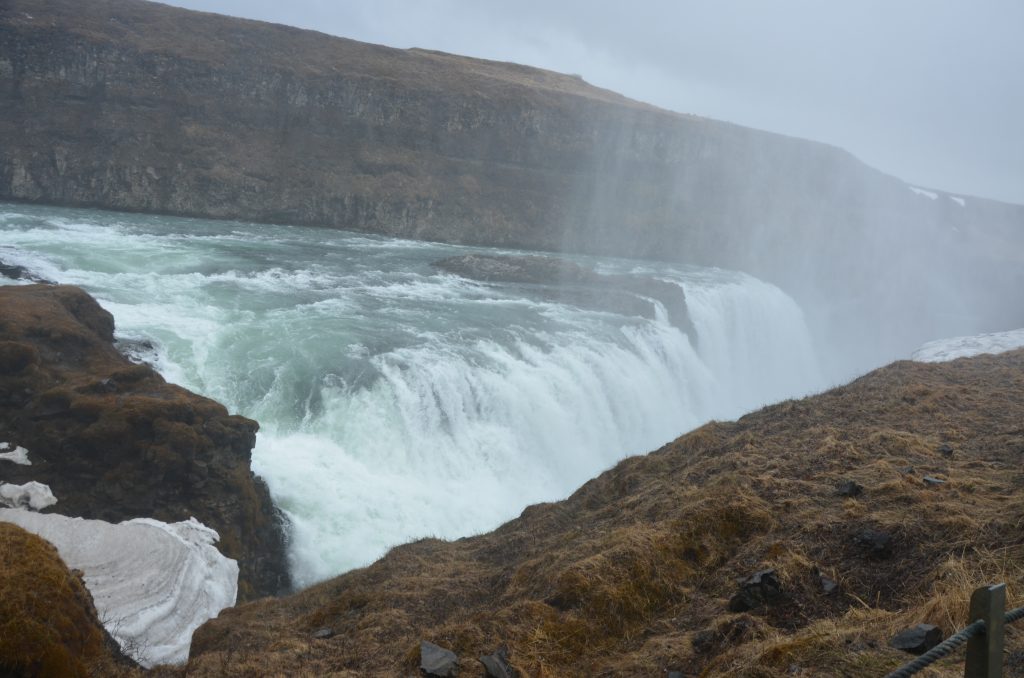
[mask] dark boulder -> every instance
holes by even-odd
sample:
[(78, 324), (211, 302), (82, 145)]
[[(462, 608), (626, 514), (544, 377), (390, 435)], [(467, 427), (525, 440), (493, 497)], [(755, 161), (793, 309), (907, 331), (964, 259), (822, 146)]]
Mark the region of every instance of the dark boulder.
[(732, 612), (742, 612), (778, 602), (783, 598), (782, 588), (773, 569), (768, 569), (757, 572), (741, 581), (739, 591), (729, 600), (728, 609)]
[(426, 677), (449, 678), (457, 675), (458, 656), (453, 652), (427, 641), (422, 641), (420, 650), (421, 660), (420, 670)]
[(865, 529), (858, 533), (854, 538), (855, 543), (867, 549), (870, 556), (881, 559), (886, 558), (892, 555), (892, 551), (893, 541), (892, 536), (885, 532), (873, 529)]
[(890, 645), (894, 648), (917, 655), (923, 654), (943, 641), (943, 633), (939, 627), (928, 624), (920, 624), (903, 630), (890, 640)]
[(691, 644), (693, 651), (697, 654), (707, 654), (713, 650), (720, 635), (715, 630), (709, 629), (704, 629), (694, 633), (691, 639)]
[(509, 661), (508, 652), (507, 648), (503, 646), (490, 655), (480, 657), (479, 660), (484, 666), (487, 678), (516, 678), (519, 674), (511, 665)]
[(39, 283), (54, 284), (53, 282), (35, 274), (25, 267), (18, 265), (8, 264), (0, 259), (0, 277), (16, 280), (25, 280)]
[(83, 290), (67, 286), (0, 286), (0, 394), (11, 394), (0, 398), (0, 440), (9, 440), (30, 450), (33, 466), (5, 469), (5, 481), (19, 484), (33, 480), (49, 485), (59, 501), (59, 513), (116, 522), (141, 516), (174, 523), (193, 517), (219, 532), (219, 550), (239, 563), (239, 599), (243, 601), (281, 592), (289, 586), (281, 520), (273, 506), (266, 486), (250, 469), (250, 457), (258, 425), (252, 420), (229, 414), (222, 405), (167, 382), (149, 366), (132, 364), (113, 345), (114, 318)]
[(840, 482), (837, 486), (836, 491), (839, 496), (846, 497), (856, 497), (861, 495), (864, 489), (863, 486), (856, 482), (848, 479)]
[(819, 574), (818, 577), (822, 593), (827, 596), (834, 595), (839, 589), (839, 584), (834, 580), (823, 574)]

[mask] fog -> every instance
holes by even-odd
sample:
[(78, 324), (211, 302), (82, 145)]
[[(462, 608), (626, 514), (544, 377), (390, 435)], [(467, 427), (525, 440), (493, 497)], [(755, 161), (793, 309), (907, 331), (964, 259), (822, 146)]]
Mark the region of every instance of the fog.
[(823, 3), (808, 0), (701, 2), (649, 0), (627, 3), (525, 0), (515, 3), (461, 0), (379, 0), (372, 2), (301, 0), (285, 3), (260, 0), (174, 0), (169, 4), (309, 28), (340, 36), (404, 48), (413, 46), (521, 63), (582, 75), (587, 81), (663, 107), (842, 146), (873, 166), (915, 184), (1024, 204), (1024, 88), (1019, 85), (1024, 66), (1024, 4), (1013, 0), (951, 0), (947, 2), (866, 0)]
[[(230, 0), (179, 0), (174, 4), (311, 28), (336, 35), (403, 48), (415, 46), (532, 65), (580, 75), (589, 82), (670, 109), (826, 143), (849, 151), (867, 166), (837, 152), (795, 146), (763, 136), (701, 131), (666, 133), (639, 111), (596, 124), (593, 149), (577, 149), (577, 172), (566, 200), (562, 249), (733, 267), (777, 284), (801, 303), (820, 345), (828, 348), (830, 374), (837, 381), (910, 353), (922, 343), (941, 337), (1012, 329), (1024, 325), (1024, 210), (972, 198), (980, 196), (1024, 204), (1024, 89), (1018, 86), (1024, 67), (1024, 5), (1017, 2), (852, 2), (823, 4), (809, 1), (701, 3), (659, 1), (593, 4), (575, 0), (548, 5), (534, 0), (514, 4), (460, 1), (340, 3), (299, 0), (287, 4)], [(667, 161), (650, 161), (661, 142)]]
[(572, 190), (562, 250), (602, 252), (720, 266), (748, 272), (781, 287), (798, 301), (827, 358), (826, 371), (836, 383), (896, 359), (907, 358), (922, 343), (938, 338), (1024, 328), (1024, 207), (920, 188), (878, 171), (837, 149), (764, 134), (747, 134), (680, 121), (667, 132), (642, 111), (627, 113), (597, 129), (592, 165), (580, 173)]

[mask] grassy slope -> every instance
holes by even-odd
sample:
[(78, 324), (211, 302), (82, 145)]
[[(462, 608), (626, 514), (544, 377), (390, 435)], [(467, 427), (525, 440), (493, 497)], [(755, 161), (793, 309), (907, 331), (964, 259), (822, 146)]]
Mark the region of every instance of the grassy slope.
[[(562, 502), (534, 506), (492, 533), (451, 542), (428, 539), (396, 548), (378, 562), (284, 599), (259, 601), (228, 611), (196, 632), (189, 675), (261, 674), (408, 675), (415, 673), (421, 638), (449, 647), (464, 657), (462, 675), (483, 675), (475, 658), (507, 643), (514, 663), (525, 675), (658, 675), (668, 668), (689, 675), (880, 675), (908, 658), (885, 645), (894, 630), (920, 622), (938, 623), (947, 634), (965, 622), (967, 596), (976, 584), (1006, 580), (1012, 606), (1024, 592), (1022, 458), (1024, 454), (1024, 350), (937, 365), (899, 362), (822, 395), (772, 406), (731, 423), (711, 423), (646, 456), (627, 459)], [(769, 607), (736, 614), (726, 611), (738, 579), (766, 566), (777, 569), (787, 599)], [(876, 554), (855, 539), (865, 529), (883, 530), (894, 538), (890, 550)], [(1021, 671), (1024, 642), (1011, 634), (1008, 675)], [(849, 478), (866, 488), (858, 498), (839, 497), (835, 485)], [(838, 595), (823, 595), (818, 570), (841, 583)], [(327, 625), (337, 633), (328, 640), (314, 640), (310, 633)], [(958, 675), (955, 660), (931, 675)], [(930, 488), (921, 479), (928, 474), (948, 481)]]
[(81, 578), (81, 573), (67, 569), (54, 547), (44, 540), (10, 523), (0, 522), (0, 676), (84, 676), (95, 674), (129, 673), (131, 669), (118, 657), (116, 647), (103, 631), (90, 595)]
[(443, 90), (451, 94), (500, 94), (503, 88), (511, 86), (571, 95), (630, 107), (655, 109), (616, 93), (589, 85), (578, 77), (512, 63), (473, 58), (422, 49), (398, 49), (328, 35), (314, 31), (210, 13), (190, 11), (154, 2), (141, 3), (134, 0), (12, 0), (0, 9), (0, 19), (16, 27), (47, 29), (56, 27), (98, 42), (111, 41), (146, 52), (179, 55), (216, 65), (238, 61), (290, 71), (305, 77), (331, 76), (341, 72), (391, 80), (406, 88)]

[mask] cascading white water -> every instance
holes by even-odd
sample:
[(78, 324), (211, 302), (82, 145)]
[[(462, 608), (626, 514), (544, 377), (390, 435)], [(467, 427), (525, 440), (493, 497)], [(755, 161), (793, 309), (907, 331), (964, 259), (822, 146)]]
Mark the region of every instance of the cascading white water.
[(586, 262), (612, 272), (642, 272), (683, 286), (697, 338), (664, 321), (596, 312), (546, 301), (525, 285), (481, 285), (434, 271), (429, 262), (466, 249), (315, 230), (33, 208), (12, 208), (0, 220), (0, 259), (28, 266), (45, 276), (87, 287), (115, 316), (120, 336), (153, 341), (158, 349), (151, 357), (168, 378), (214, 398), (261, 423), (253, 464), (290, 520), (291, 554), (295, 583), (306, 584), (371, 561), (390, 546), (421, 536), (457, 537), (492, 528), (530, 503), (559, 499), (625, 455), (649, 451), (711, 418), (731, 418), (760, 405), (824, 386), (800, 308), (778, 289), (742, 273), (591, 259)]

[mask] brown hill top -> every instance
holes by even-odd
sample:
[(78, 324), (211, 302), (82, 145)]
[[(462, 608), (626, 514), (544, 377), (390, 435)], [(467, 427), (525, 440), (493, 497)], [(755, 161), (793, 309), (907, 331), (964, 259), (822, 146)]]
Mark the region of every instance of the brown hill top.
[(115, 642), (104, 631), (89, 593), (79, 572), (69, 570), (51, 544), (13, 524), (0, 521), (0, 673), (6, 676), (64, 676), (77, 678), (100, 674), (131, 673), (131, 663), (123, 658)]
[[(896, 630), (922, 622), (937, 624), (947, 635), (965, 624), (969, 591), (986, 582), (1007, 581), (1012, 605), (1024, 595), (1024, 549), (1019, 528), (1024, 516), (1024, 350), (940, 364), (896, 363), (821, 395), (771, 406), (734, 422), (709, 424), (650, 454), (625, 460), (561, 502), (534, 506), (492, 533), (450, 542), (429, 539), (399, 547), (370, 567), (349, 573), (285, 599), (258, 601), (227, 611), (196, 631), (187, 675), (412, 675), (417, 671), (423, 639), (457, 652), (462, 675), (485, 675), (478, 659), (504, 646), (520, 676), (658, 676), (671, 669), (686, 675), (787, 676), (879, 676), (910, 658), (886, 645)], [(1016, 629), (1011, 634), (1006, 675), (1024, 675), (1024, 643)], [(928, 675), (963, 675), (953, 658)], [(766, 570), (759, 585), (737, 583)]]
[(222, 66), (236, 62), (256, 68), (279, 68), (305, 76), (327, 76), (346, 71), (359, 73), (369, 77), (389, 79), (408, 88), (449, 90), (452, 94), (495, 91), (510, 86), (552, 91), (632, 106), (645, 106), (615, 93), (586, 84), (581, 78), (527, 66), (459, 56), (436, 51), (420, 49), (403, 50), (336, 37), (309, 30), (203, 12), (190, 11), (158, 3), (133, 0), (12, 0), (2, 9), (5, 22), (23, 29), (60, 31), (95, 42), (115, 42), (143, 53), (187, 56), (191, 60)]

